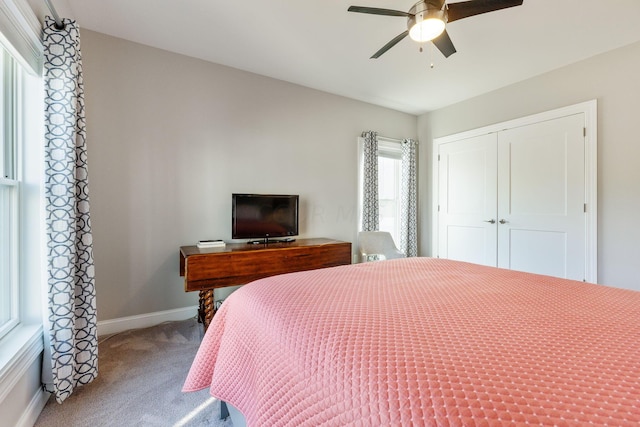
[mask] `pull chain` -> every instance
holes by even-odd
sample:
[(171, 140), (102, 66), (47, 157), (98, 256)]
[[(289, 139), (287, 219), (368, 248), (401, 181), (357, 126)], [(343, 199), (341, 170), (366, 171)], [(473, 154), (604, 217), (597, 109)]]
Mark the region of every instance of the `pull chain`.
[[(432, 42), (429, 51), (430, 68), (432, 69), (434, 68), (433, 55), (433, 44)], [(421, 53), (423, 52), (423, 48), (421, 44), (419, 47), (419, 52)]]
[(433, 55), (433, 43), (431, 43), (430, 52), (430, 68), (432, 69), (434, 68)]

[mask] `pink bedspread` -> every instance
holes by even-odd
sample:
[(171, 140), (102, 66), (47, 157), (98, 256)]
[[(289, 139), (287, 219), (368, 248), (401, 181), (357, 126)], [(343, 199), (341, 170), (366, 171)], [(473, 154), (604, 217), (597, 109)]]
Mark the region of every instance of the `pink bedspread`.
[(438, 259), (409, 258), (289, 274), (260, 280), (244, 286), (229, 297), (212, 321), (182, 390), (193, 391), (209, 387), (212, 395), (237, 407), (244, 415), (249, 426), (348, 426), (493, 425), (499, 424), (572, 425), (591, 423), (602, 425), (640, 425), (640, 292), (625, 290)]

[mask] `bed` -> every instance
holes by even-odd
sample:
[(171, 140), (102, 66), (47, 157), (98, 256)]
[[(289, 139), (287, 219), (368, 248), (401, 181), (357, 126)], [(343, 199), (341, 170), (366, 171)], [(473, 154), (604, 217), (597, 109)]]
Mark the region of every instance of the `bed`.
[(224, 302), (207, 331), (182, 390), (186, 392), (210, 388), (210, 394), (238, 409), (249, 426), (385, 426), (526, 424), (543, 425), (640, 425), (640, 292), (435, 258), (411, 258), (374, 262), (281, 275), (255, 281), (237, 290)]

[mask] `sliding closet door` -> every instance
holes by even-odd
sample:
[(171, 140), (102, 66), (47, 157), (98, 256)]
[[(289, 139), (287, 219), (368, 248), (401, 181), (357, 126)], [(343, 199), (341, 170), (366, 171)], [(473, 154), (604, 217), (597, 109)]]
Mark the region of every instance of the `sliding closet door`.
[(579, 280), (585, 277), (586, 232), (585, 199), (585, 160), (584, 113), (569, 116), (498, 132), (498, 266), (505, 268)]
[(496, 133), (461, 140), (439, 145), (438, 158), (439, 205), (438, 210), (438, 251), (439, 257), (481, 264), (495, 266), (497, 253), (496, 244), (496, 188)]

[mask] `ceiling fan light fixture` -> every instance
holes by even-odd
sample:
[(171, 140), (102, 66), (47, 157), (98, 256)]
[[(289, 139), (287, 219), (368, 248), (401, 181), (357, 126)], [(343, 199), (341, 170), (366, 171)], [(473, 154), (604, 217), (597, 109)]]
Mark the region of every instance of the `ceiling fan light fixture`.
[(414, 40), (418, 42), (426, 42), (434, 39), (440, 35), (444, 31), (445, 27), (445, 23), (441, 20), (437, 18), (430, 18), (422, 21), (413, 25), (409, 32), (410, 37)]
[(419, 2), (414, 7), (415, 12), (408, 20), (409, 34), (410, 38), (418, 42), (426, 42), (434, 39), (440, 35), (445, 30), (446, 18), (445, 10), (439, 9), (429, 8), (425, 2)]

